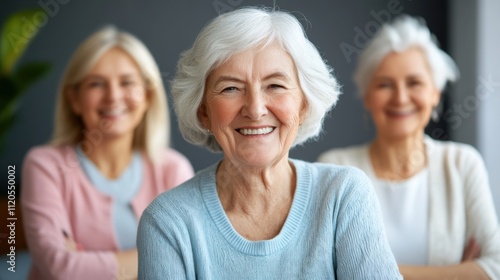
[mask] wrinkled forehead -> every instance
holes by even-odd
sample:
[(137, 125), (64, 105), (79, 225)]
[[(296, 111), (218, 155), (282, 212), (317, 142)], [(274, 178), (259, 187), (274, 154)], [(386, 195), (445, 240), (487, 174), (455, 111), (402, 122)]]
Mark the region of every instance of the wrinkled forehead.
[(283, 49), (276, 41), (272, 43), (264, 46), (260, 45), (242, 52), (235, 54), (210, 72), (206, 80), (206, 85), (212, 84), (223, 77), (225, 80), (244, 81), (248, 82), (253, 81), (260, 81), (272, 78), (281, 79), (291, 83), (298, 84), (298, 78), (296, 66), (290, 54)]

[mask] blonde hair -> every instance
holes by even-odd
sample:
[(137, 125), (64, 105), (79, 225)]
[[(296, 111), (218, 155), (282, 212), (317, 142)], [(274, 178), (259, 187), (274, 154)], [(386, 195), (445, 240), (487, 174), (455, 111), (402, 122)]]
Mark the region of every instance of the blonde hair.
[(146, 89), (150, 97), (149, 104), (143, 119), (135, 130), (133, 140), (133, 147), (144, 152), (151, 160), (156, 161), (165, 147), (169, 144), (170, 124), (166, 94), (158, 67), (153, 57), (144, 44), (131, 34), (119, 31), (114, 27), (108, 26), (97, 31), (82, 43), (75, 52), (68, 65), (62, 79), (58, 93), (53, 133), (51, 144), (58, 145), (76, 144), (81, 141), (85, 141), (84, 136), (93, 132), (87, 132), (80, 117), (75, 114), (71, 108), (67, 95), (70, 90), (77, 88), (91, 69), (106, 52), (113, 48), (118, 48), (128, 54), (135, 62), (144, 80)]

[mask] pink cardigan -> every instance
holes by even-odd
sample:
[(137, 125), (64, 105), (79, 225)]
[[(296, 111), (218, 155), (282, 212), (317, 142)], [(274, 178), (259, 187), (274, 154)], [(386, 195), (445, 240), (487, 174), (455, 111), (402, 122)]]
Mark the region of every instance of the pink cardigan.
[[(21, 200), (26, 238), (33, 262), (28, 279), (80, 279), (105, 280), (116, 279), (119, 274), (117, 261), (114, 254), (118, 249), (118, 243), (114, 231), (111, 213), (112, 207), (112, 199), (99, 191), (90, 183), (81, 167), (74, 148), (70, 146), (54, 147), (50, 145), (31, 149), (23, 163)], [(192, 166), (184, 156), (171, 149), (166, 149), (161, 163), (153, 164), (144, 157), (143, 184), (132, 202), (133, 209), (139, 219), (143, 211), (157, 195), (178, 185), (193, 176)], [(83, 251), (70, 252), (66, 249), (63, 230), (76, 242), (83, 246)]]

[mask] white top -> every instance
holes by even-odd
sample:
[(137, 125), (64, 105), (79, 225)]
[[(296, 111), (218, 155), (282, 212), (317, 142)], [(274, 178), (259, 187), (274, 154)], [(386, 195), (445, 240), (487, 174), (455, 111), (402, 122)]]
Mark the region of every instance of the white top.
[(390, 181), (377, 178), (373, 183), (380, 203), (386, 234), (392, 251), (398, 264), (413, 265), (427, 265), (428, 261), (428, 209), (429, 205), (428, 192), (429, 173), (427, 168), (410, 178), (402, 181)]
[[(474, 237), (481, 247), (481, 255), (475, 261), (491, 279), (500, 279), (500, 227), (494, 206), (485, 165), (479, 153), (469, 145), (446, 141), (436, 141), (425, 135), (424, 141), (428, 158), (429, 182), (428, 251), (428, 264), (435, 266), (457, 264), (462, 260), (463, 251), (470, 237)], [(368, 144), (359, 146), (328, 151), (320, 156), (319, 161), (347, 165), (353, 165), (363, 170), (374, 181), (375, 175), (372, 170), (368, 150)]]

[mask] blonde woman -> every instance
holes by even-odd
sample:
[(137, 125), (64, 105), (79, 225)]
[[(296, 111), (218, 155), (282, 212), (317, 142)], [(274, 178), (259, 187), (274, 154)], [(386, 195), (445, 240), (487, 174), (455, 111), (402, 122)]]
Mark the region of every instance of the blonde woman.
[(59, 92), (55, 123), (55, 131), (50, 145), (33, 148), (27, 155), (24, 162), (22, 184), (22, 203), (27, 240), (33, 260), (29, 279), (137, 279), (137, 252), (135, 243), (138, 220), (146, 206), (159, 194), (180, 184), (193, 175), (193, 170), (188, 160), (178, 152), (168, 148), (169, 124), (166, 96), (158, 68), (150, 52), (137, 38), (108, 26), (95, 33), (76, 50), (63, 77)]
[(376, 138), (371, 142), (364, 145), (328, 151), (320, 156), (319, 161), (354, 166), (363, 170), (373, 182), (381, 207), (386, 231), (390, 245), (405, 279), (500, 279), (500, 228), (494, 207), (486, 170), (480, 154), (471, 146), (452, 142), (436, 141), (425, 135), (424, 130), (439, 103), (441, 93), (447, 81), (454, 81), (459, 75), (452, 59), (437, 47), (428, 28), (416, 18), (404, 16), (383, 26), (366, 48), (360, 57), (355, 76), (356, 82), (366, 108), (372, 117), (376, 128)]

